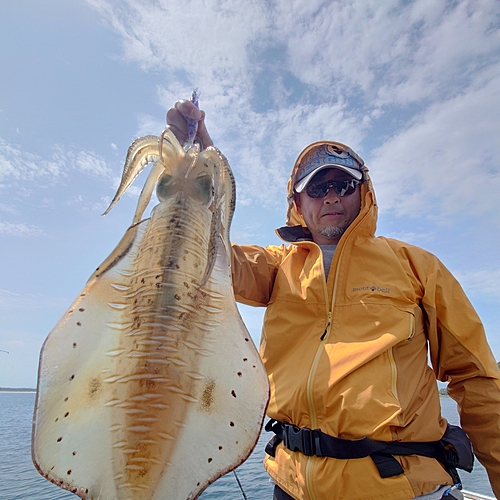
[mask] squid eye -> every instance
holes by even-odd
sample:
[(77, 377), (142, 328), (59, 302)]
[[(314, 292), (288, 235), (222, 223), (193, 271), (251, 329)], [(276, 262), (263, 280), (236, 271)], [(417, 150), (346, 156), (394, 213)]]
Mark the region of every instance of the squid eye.
[(160, 178), (158, 182), (156, 190), (157, 192), (157, 196), (160, 201), (164, 201), (175, 192), (174, 182), (172, 176), (167, 174), (163, 174)]
[(191, 192), (194, 199), (205, 205), (209, 205), (211, 203), (214, 193), (212, 180), (211, 176), (207, 175), (202, 175), (193, 180)]

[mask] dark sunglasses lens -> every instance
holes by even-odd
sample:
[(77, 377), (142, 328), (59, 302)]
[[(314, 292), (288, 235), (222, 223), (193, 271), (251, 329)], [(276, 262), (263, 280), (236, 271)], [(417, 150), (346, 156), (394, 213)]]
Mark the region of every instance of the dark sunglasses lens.
[(358, 182), (354, 181), (330, 181), (324, 183), (314, 184), (307, 186), (306, 191), (308, 196), (312, 198), (322, 198), (326, 196), (329, 190), (329, 189), (333, 189), (338, 196), (347, 196), (351, 195), (355, 192)]
[(329, 184), (325, 183), (323, 184), (319, 184), (307, 186), (306, 191), (308, 196), (312, 198), (321, 198), (325, 197), (329, 189), (328, 185)]
[[(348, 184), (342, 190), (340, 193), (337, 193), (341, 196), (347, 196), (351, 195), (355, 192), (357, 185), (357, 184), (351, 181), (345, 184)], [(342, 193), (343, 190), (343, 195)], [(344, 190), (345, 188), (345, 192)]]

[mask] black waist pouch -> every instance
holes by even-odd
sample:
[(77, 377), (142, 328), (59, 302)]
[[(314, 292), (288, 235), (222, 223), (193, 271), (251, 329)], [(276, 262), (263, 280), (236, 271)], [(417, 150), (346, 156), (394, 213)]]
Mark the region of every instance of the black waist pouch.
[(444, 448), (445, 452), (444, 461), (451, 466), (470, 472), (472, 471), (474, 462), (474, 456), (471, 443), (465, 431), (460, 427), (450, 424), (449, 423), (447, 429), (440, 442)]

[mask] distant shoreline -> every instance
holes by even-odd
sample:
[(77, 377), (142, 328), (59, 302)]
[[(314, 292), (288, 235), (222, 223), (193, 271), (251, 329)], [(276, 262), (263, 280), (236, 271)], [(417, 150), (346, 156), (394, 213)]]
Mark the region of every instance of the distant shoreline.
[(37, 389), (29, 388), (8, 388), (0, 387), (0, 393), (35, 393)]

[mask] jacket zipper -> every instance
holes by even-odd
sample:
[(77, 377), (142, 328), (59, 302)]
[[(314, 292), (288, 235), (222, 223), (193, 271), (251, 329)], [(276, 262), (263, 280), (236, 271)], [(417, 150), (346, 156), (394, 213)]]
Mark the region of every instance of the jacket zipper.
[[(328, 339), (330, 333), (336, 294), (337, 293), (338, 277), (340, 269), (340, 264), (345, 246), (345, 241), (340, 250), (339, 257), (336, 264), (331, 306), (328, 311), (328, 294), (326, 278), (324, 284), (325, 302), (327, 305), (327, 324), (323, 333), (320, 338), (320, 342), (308, 376), (307, 387), (307, 396), (312, 430), (318, 428), (317, 415), (313, 397), (313, 382), (321, 356), (324, 345)], [(312, 478), (313, 474), (314, 456), (307, 458), (306, 467), (306, 486), (310, 500), (317, 500), (314, 491)], [(364, 220), (364, 216), (356, 225), (356, 227)], [(323, 265), (322, 261), (323, 257), (321, 252), (321, 264)], [(351, 234), (355, 229), (353, 226)]]
[[(330, 332), (337, 287), (339, 270), (340, 270), (340, 263), (345, 245), (341, 249), (337, 263), (334, 280), (334, 285), (332, 295), (332, 301), (330, 305), (330, 309), (328, 309), (328, 291), (326, 281), (324, 283), (325, 302), (327, 309), (327, 323), (324, 331), (320, 338), (320, 342), (308, 376), (307, 387), (307, 395), (311, 424), (311, 428), (314, 429), (318, 428), (317, 416), (313, 398), (313, 382), (322, 353), (324, 345), (328, 339)], [(314, 491), (312, 478), (313, 474), (314, 456), (307, 458), (306, 469), (306, 485), (310, 500), (317, 500)]]
[(415, 318), (413, 314), (410, 314), (410, 333), (407, 339), (408, 341), (412, 341), (415, 334)]
[[(391, 369), (392, 381), (391, 386), (391, 390), (395, 398), (399, 401), (399, 397), (398, 393), (397, 386), (398, 375), (397, 366), (394, 356), (393, 348), (391, 347), (388, 352), (388, 355)], [(410, 331), (408, 336), (407, 341), (412, 341), (415, 333), (415, 318), (413, 314), (410, 314)]]
[(399, 401), (399, 398), (397, 388), (397, 379), (398, 377), (397, 368), (393, 352), (393, 348), (391, 347), (388, 351), (389, 363), (390, 363), (392, 379), (391, 386), (391, 390), (395, 398)]
[[(394, 356), (393, 348), (391, 347), (388, 352), (388, 355), (391, 368), (392, 381), (391, 388), (393, 394), (395, 398), (399, 401), (399, 397), (398, 393), (397, 386), (398, 375), (397, 366)], [(410, 326), (409, 331), (410, 329), (409, 335), (406, 341), (412, 341), (415, 333), (415, 318), (413, 314), (410, 314)]]
[[(320, 345), (315, 355), (308, 379), (307, 386), (307, 394), (311, 423), (311, 428), (314, 429), (318, 427), (317, 422), (317, 416), (313, 398), (313, 381), (321, 355), (323, 346), (329, 336), (332, 318), (332, 312), (331, 310), (327, 312), (327, 324), (321, 338)], [(306, 469), (306, 485), (310, 500), (317, 500), (314, 492), (312, 479), (313, 475), (314, 455), (307, 458)]]
[(324, 331), (321, 337), (320, 338), (321, 341), (323, 341), (329, 332), (329, 329), (331, 324), (332, 316), (332, 312), (330, 311), (328, 311), (328, 321)]

